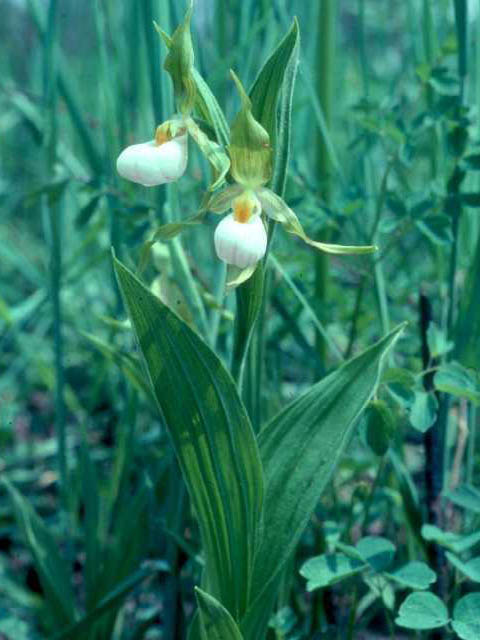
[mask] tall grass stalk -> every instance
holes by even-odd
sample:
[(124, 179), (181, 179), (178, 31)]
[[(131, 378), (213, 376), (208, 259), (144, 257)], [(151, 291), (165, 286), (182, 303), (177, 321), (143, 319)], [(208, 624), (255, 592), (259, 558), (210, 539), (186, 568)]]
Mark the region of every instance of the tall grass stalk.
[[(57, 199), (50, 199), (47, 193), (42, 198), (42, 209), (48, 217), (50, 234), (50, 292), (52, 308), (54, 347), (55, 392), (55, 427), (58, 439), (58, 459), (60, 494), (64, 510), (68, 512), (66, 439), (65, 391), (61, 293), (62, 279), (62, 240), (63, 212), (61, 196)], [(58, 135), (57, 128), (57, 51), (58, 6), (56, 0), (50, 0), (47, 16), (46, 30), (43, 40), (43, 91), (45, 116), (44, 145), (44, 184), (50, 183), (54, 175), (56, 159)]]
[[(331, 132), (332, 120), (332, 111), (335, 71), (337, 1), (333, 0), (320, 0), (317, 19), (317, 41), (316, 64), (317, 80), (316, 84), (320, 105), (324, 118), (327, 130)], [(317, 314), (320, 320), (324, 325), (327, 317), (326, 312), (328, 308), (329, 256), (318, 252), (315, 257), (315, 297)], [(329, 206), (331, 202), (333, 189), (332, 172), (332, 164), (324, 136), (317, 137), (315, 164), (321, 191), (325, 205)], [(322, 362), (326, 363), (327, 345), (323, 336), (317, 331), (316, 338), (316, 348)], [(323, 235), (322, 240), (328, 242), (331, 234), (327, 231)]]

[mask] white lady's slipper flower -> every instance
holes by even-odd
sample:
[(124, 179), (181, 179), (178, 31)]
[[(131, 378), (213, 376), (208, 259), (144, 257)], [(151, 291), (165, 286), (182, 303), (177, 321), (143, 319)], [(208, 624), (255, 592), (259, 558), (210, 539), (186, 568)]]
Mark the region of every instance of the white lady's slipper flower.
[(123, 150), (119, 156), (116, 164), (118, 173), (123, 177), (147, 187), (156, 186), (178, 180), (185, 173), (188, 157), (188, 145), (187, 134), (184, 128), (176, 137), (171, 137), (168, 127), (160, 126), (154, 139), (148, 142), (132, 145)]
[(253, 193), (246, 191), (232, 201), (233, 212), (222, 219), (215, 230), (214, 241), (217, 256), (228, 264), (243, 269), (253, 266), (265, 255), (267, 244), (267, 234), (260, 215), (261, 211), (260, 203)]

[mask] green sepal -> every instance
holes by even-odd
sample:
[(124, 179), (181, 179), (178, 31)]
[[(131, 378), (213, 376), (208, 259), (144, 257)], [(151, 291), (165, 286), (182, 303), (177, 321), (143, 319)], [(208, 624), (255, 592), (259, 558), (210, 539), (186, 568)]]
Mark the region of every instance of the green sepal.
[(225, 189), (210, 196), (205, 205), (206, 210), (216, 214), (222, 214), (232, 208), (232, 201), (244, 191), (243, 187), (239, 185), (230, 185)]
[(156, 30), (162, 38), (169, 50), (164, 63), (164, 69), (170, 74), (173, 83), (175, 96), (180, 112), (185, 116), (189, 115), (193, 109), (196, 97), (196, 83), (193, 75), (194, 55), (190, 26), (193, 9), (193, 4), (191, 2), (183, 20), (170, 38), (159, 26), (154, 23)]
[(156, 229), (149, 241), (152, 244), (159, 241), (167, 241), (172, 239), (184, 231), (185, 229), (202, 223), (206, 215), (206, 212), (201, 211), (182, 221), (169, 223), (162, 225)]
[(282, 224), (287, 232), (296, 235), (309, 245), (326, 253), (341, 255), (350, 254), (367, 254), (375, 252), (378, 248), (374, 245), (360, 246), (350, 246), (324, 243), (315, 241), (308, 237), (296, 215), (279, 196), (269, 189), (264, 188), (257, 192), (257, 196), (261, 204), (263, 212), (271, 219)]
[(254, 117), (252, 113), (252, 103), (235, 73), (231, 70), (231, 74), (241, 98), (242, 106), (231, 126), (229, 151), (231, 160), (231, 172), (236, 182), (254, 190), (269, 182), (272, 176), (273, 166), (273, 153), (268, 132), (263, 127)]
[(155, 243), (163, 241), (164, 242), (171, 240), (188, 228), (202, 223), (208, 211), (202, 210), (192, 216), (182, 221), (169, 223), (162, 225), (156, 229), (152, 235), (143, 245), (140, 254), (139, 263), (137, 269), (138, 274), (142, 273), (147, 265), (149, 260), (151, 250)]
[(222, 146), (211, 140), (207, 136), (192, 118), (187, 118), (185, 122), (188, 132), (200, 149), (202, 153), (213, 167), (215, 176), (214, 182), (210, 185), (209, 190), (212, 191), (219, 187), (223, 182), (227, 173), (230, 168), (230, 161), (228, 156)]

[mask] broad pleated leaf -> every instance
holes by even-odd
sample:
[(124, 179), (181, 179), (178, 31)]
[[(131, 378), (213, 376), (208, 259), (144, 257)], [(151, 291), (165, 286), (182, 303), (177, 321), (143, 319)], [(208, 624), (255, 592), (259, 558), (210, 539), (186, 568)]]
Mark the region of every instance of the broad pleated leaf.
[(242, 640), (242, 636), (238, 627), (229, 612), (213, 597), (198, 588), (196, 590), (196, 596), (199, 609), (199, 617), (201, 640)]
[(205, 588), (224, 605), (237, 620), (242, 614), (248, 601), (254, 553), (257, 545), (257, 532), (262, 505), (263, 485), (262, 468), (256, 441), (248, 417), (231, 378), (217, 357), (195, 333), (164, 305), (126, 268), (115, 259), (115, 270), (159, 407), (172, 439), (199, 522), (206, 557)]
[[(350, 438), (357, 420), (376, 388), (384, 355), (393, 345), (404, 327), (400, 326), (362, 354), (346, 363), (318, 383), (274, 417), (259, 434), (259, 444), (265, 475), (264, 528), (261, 545), (256, 560), (252, 593), (255, 603), (264, 598), (287, 560), (293, 552), (308, 521)], [(254, 628), (250, 611), (247, 616), (248, 624)]]

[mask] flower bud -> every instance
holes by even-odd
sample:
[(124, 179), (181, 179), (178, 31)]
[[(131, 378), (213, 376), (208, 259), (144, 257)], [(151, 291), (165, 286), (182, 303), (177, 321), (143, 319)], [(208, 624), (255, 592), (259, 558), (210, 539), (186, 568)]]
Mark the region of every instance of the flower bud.
[(235, 219), (235, 214), (232, 213), (223, 218), (216, 228), (214, 236), (214, 242), (217, 256), (226, 263), (243, 269), (257, 263), (265, 254), (267, 246), (267, 236), (264, 225), (259, 215), (255, 215), (245, 222), (240, 222)]
[(188, 156), (188, 148), (187, 133), (180, 135), (160, 144), (155, 139), (148, 142), (132, 145), (123, 150), (117, 160), (117, 171), (122, 177), (147, 187), (160, 185), (178, 180), (184, 173), (186, 169)]

